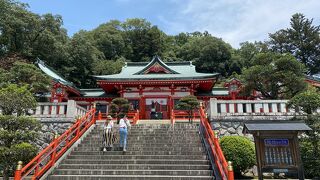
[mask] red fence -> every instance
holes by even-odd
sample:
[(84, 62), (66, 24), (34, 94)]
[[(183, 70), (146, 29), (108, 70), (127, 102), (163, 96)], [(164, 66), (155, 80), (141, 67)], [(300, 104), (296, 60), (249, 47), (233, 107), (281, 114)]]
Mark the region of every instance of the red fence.
[[(130, 120), (131, 124), (136, 125), (139, 120), (139, 110), (136, 111), (128, 112), (127, 115), (126, 115), (129, 120)], [(106, 113), (101, 113), (100, 110), (97, 117), (97, 121), (98, 120), (106, 119), (108, 114)]]
[(234, 174), (232, 168), (231, 162), (228, 164), (222, 151), (220, 146), (218, 137), (217, 137), (212, 129), (210, 124), (205, 113), (203, 106), (201, 106), (199, 111), (200, 115), (200, 127), (204, 127), (202, 129), (203, 136), (208, 144), (208, 148), (210, 148), (206, 150), (211, 153), (208, 155), (211, 156), (214, 162), (217, 174), (214, 175), (216, 176), (220, 176), (221, 179), (232, 180), (234, 180)]
[(76, 142), (86, 131), (91, 125), (95, 123), (95, 119), (94, 117), (95, 113), (95, 109), (92, 109), (84, 115), (82, 118), (77, 120), (67, 131), (60, 136), (56, 137), (53, 141), (32, 160), (25, 166), (21, 169), (16, 170), (14, 179), (17, 180), (23, 179), (27, 176), (32, 175), (32, 179), (38, 179), (52, 167), (53, 167), (56, 161)]

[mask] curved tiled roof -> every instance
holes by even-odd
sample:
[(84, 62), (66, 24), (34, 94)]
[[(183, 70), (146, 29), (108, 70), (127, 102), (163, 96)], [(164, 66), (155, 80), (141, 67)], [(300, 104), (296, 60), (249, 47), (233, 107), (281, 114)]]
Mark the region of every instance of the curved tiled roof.
[[(172, 62), (168, 63), (164, 63), (160, 58), (156, 57), (150, 62), (148, 63), (145, 62), (141, 63), (127, 63), (123, 68), (122, 66), (122, 70), (119, 74), (107, 75), (93, 76), (100, 80), (155, 80), (163, 80), (184, 79), (199, 79), (216, 77), (219, 73), (200, 73), (196, 72), (195, 67), (191, 62), (180, 62), (176, 63)], [(161, 73), (157, 74), (155, 73), (149, 74), (145, 74), (141, 73), (143, 72), (155, 63), (155, 61), (159, 62), (160, 65), (167, 70), (168, 70), (172, 73)]]

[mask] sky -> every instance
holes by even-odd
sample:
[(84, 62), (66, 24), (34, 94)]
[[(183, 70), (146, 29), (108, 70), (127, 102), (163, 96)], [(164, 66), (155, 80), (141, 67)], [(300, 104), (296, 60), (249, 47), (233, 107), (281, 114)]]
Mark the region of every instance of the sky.
[(220, 38), (229, 43), (235, 48), (239, 48), (239, 43), (247, 41), (251, 42), (258, 41), (263, 41), (268, 39), (268, 33), (273, 33), (280, 29), (287, 28), (290, 26), (290, 18), (295, 13), (302, 13), (309, 19), (313, 18), (314, 25), (320, 25), (320, 0), (21, 0), (21, 2), (28, 3), (32, 12), (40, 14), (50, 13), (62, 15), (64, 22), (64, 26), (68, 31), (68, 35), (70, 36), (82, 29), (87, 30), (91, 30), (95, 28), (100, 24), (107, 22), (114, 19), (124, 21), (128, 18), (143, 18), (155, 25), (167, 34), (171, 35), (175, 35), (181, 32), (207, 31), (213, 35)]

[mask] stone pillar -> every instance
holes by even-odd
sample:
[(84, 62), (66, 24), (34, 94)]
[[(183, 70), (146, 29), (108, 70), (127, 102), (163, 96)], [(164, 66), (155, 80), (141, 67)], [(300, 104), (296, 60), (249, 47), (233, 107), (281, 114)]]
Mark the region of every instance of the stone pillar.
[(221, 114), (226, 113), (227, 112), (226, 108), (226, 104), (225, 103), (221, 103), (220, 105), (221, 109)]
[(63, 115), (65, 111), (65, 107), (66, 109), (65, 105), (60, 105), (59, 108), (59, 115)]
[(286, 113), (286, 104), (285, 103), (281, 103), (280, 105), (281, 109), (281, 113)]
[(263, 109), (264, 113), (269, 113), (269, 110), (268, 103), (263, 103)]
[(250, 105), (250, 103), (246, 103), (246, 107), (247, 113), (252, 113), (251, 103)]
[(230, 109), (229, 110), (230, 113), (235, 113), (234, 103), (230, 103), (229, 106)]
[(238, 105), (237, 103), (238, 113), (243, 113), (243, 105), (244, 104), (240, 103)]
[(44, 108), (43, 113), (43, 115), (48, 115), (49, 113), (49, 106), (48, 105), (44, 105), (43, 108)]
[(273, 113), (277, 113), (278, 112), (277, 109), (277, 104), (276, 103), (272, 103), (272, 111)]
[(211, 118), (213, 116), (217, 116), (218, 115), (217, 102), (215, 98), (211, 98), (210, 101), (210, 108), (211, 114), (210, 112), (211, 116), (210, 114)]
[(75, 118), (75, 117), (77, 114), (76, 102), (73, 100), (68, 100), (67, 105), (67, 112), (66, 117), (69, 118)]

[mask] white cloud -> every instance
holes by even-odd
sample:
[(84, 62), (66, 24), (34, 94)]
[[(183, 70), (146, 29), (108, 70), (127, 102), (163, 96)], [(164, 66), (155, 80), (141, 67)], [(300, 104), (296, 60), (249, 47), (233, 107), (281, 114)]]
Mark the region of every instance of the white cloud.
[(231, 44), (234, 47), (239, 47), (239, 43), (246, 41), (262, 41), (268, 39), (268, 33), (272, 33), (282, 28), (289, 27), (290, 17), (297, 12), (305, 14), (307, 18), (314, 18), (316, 22), (319, 22), (320, 16), (319, 10), (320, 8), (320, 1), (316, 0), (270, 0), (266, 1), (258, 0), (171, 0), (176, 6), (169, 16), (159, 16), (159, 20), (165, 24), (165, 28), (167, 32), (174, 34), (181, 32), (203, 31), (206, 30), (215, 36), (220, 37)]

